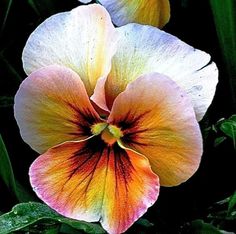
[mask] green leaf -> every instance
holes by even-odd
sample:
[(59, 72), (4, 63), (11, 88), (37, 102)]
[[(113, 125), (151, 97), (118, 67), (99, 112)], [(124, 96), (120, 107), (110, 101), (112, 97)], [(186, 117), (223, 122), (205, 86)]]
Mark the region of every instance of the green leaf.
[(37, 196), (35, 196), (29, 192), (16, 180), (15, 179), (16, 185), (16, 195), (19, 202), (26, 202), (33, 201), (37, 201), (39, 200), (35, 197)]
[[(236, 150), (236, 115), (233, 115), (227, 119), (220, 119), (216, 124), (212, 126), (212, 130), (216, 133), (219, 133), (219, 130), (225, 134), (225, 135), (233, 140), (234, 147)], [(225, 140), (225, 136), (221, 136), (217, 138), (216, 138), (215, 142), (215, 146), (219, 145), (221, 143)]]
[(21, 83), (23, 79), (21, 77), (17, 71), (15, 70), (14, 66), (10, 64), (8, 60), (4, 57), (3, 52), (1, 52), (0, 55), (0, 63), (1, 61), (0, 65), (6, 68), (15, 80), (19, 83)]
[(136, 225), (137, 224), (147, 228), (154, 226), (154, 224), (150, 222), (146, 219), (142, 218), (140, 218), (140, 219), (136, 221)]
[(236, 115), (233, 115), (228, 119), (233, 121), (236, 122)]
[(212, 130), (216, 132), (217, 133), (221, 124), (225, 121), (225, 118), (223, 118), (219, 119), (216, 123), (217, 124), (212, 125)]
[(229, 137), (233, 139), (235, 139), (236, 129), (236, 122), (231, 120), (227, 120), (223, 122), (220, 126), (221, 131), (222, 131)]
[(36, 5), (34, 0), (28, 0), (28, 4), (30, 5), (37, 15), (40, 15), (40, 13), (38, 9), (37, 5)]
[(232, 138), (234, 145), (235, 150), (236, 148), (236, 122), (232, 120), (225, 120), (220, 126), (220, 130), (225, 133), (228, 137)]
[(228, 73), (229, 81), (231, 88), (233, 109), (236, 110), (236, 65), (235, 67), (236, 61), (236, 13), (235, 15), (236, 9), (236, 0), (210, 0), (213, 15), (216, 28), (220, 46), (221, 48), (222, 54), (226, 67)]
[(234, 194), (216, 203), (210, 208), (211, 210), (207, 218), (213, 221), (214, 223), (215, 224), (219, 224), (216, 226), (220, 227), (224, 227), (224, 224), (226, 220), (229, 225), (229, 222), (233, 222), (232, 223), (236, 221), (236, 192), (234, 192)]
[(228, 206), (228, 214), (232, 213), (234, 210), (235, 209), (236, 211), (236, 192), (234, 192), (234, 193), (230, 198)]
[(206, 224), (203, 220), (197, 219), (199, 220), (195, 220), (191, 222), (190, 227), (190, 233), (195, 234), (221, 234), (223, 233), (211, 224), (207, 223)]
[(12, 211), (1, 216), (0, 217), (0, 226), (1, 234), (6, 234), (21, 230), (34, 224), (42, 222), (47, 222), (51, 224), (51, 222), (66, 224), (78, 230), (84, 231), (86, 233), (101, 234), (106, 232), (97, 224), (84, 222), (85, 221), (79, 221), (63, 217), (51, 209), (47, 206), (43, 204), (34, 202), (30, 202), (28, 203), (22, 203), (17, 205), (13, 207)]
[(226, 140), (226, 137), (223, 136), (221, 137), (216, 138), (214, 142), (214, 146), (216, 147)]
[(0, 136), (0, 172), (0, 176), (11, 192), (17, 196), (16, 188), (16, 184), (14, 176), (13, 171), (8, 153), (2, 138), (0, 134)]
[(15, 196), (20, 202), (33, 201), (35, 200), (35, 197), (28, 192), (17, 180), (16, 182), (14, 175), (10, 159), (6, 148), (2, 138), (0, 134), (0, 176), (8, 188)]
[(66, 224), (61, 224), (60, 231), (60, 233), (67, 234), (84, 234), (84, 232), (82, 233), (81, 231), (77, 230)]
[(0, 108), (6, 107), (10, 107), (13, 106), (14, 102), (14, 98), (12, 97), (4, 96), (0, 96)]
[(41, 16), (44, 15), (44, 16), (53, 14), (54, 12), (55, 14), (55, 6), (57, 2), (57, 0), (39, 0), (41, 1), (35, 0), (28, 0), (28, 3), (36, 13), (36, 14)]
[(2, 33), (4, 30), (8, 16), (12, 5), (13, 0), (8, 0), (7, 6), (6, 9), (3, 20), (3, 23), (2, 23), (0, 32)]

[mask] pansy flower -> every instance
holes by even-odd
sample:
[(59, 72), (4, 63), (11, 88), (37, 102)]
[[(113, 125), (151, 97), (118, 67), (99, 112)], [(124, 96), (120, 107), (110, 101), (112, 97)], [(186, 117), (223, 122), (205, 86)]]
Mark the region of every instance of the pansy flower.
[[(169, 0), (98, 0), (107, 10), (111, 16), (113, 23), (118, 26), (122, 26), (129, 23), (134, 23), (145, 24), (155, 26), (161, 28), (169, 21), (170, 17), (170, 7)], [(91, 0), (78, 0), (83, 3), (87, 3), (91, 2)]]
[(32, 164), (29, 172), (31, 184), (38, 197), (59, 213), (68, 217), (89, 222), (100, 222), (109, 233), (121, 233), (128, 229), (157, 200), (160, 186), (175, 186), (189, 179), (195, 172), (199, 166), (202, 153), (202, 140), (198, 122), (204, 115), (213, 98), (217, 81), (217, 69), (207, 53), (195, 49), (173, 36), (153, 27), (135, 24), (131, 24), (115, 29), (108, 13), (103, 7), (97, 4), (81, 6), (70, 11), (53, 15), (45, 21), (30, 35), (23, 52), (23, 65), (28, 76), (21, 85), (15, 97), (14, 113), (23, 139), (35, 150), (41, 154)]

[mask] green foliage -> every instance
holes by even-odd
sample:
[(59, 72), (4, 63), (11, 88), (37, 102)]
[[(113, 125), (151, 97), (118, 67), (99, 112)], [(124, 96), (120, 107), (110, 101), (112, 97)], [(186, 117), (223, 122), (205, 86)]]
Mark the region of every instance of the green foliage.
[(209, 223), (205, 223), (203, 220), (199, 219), (197, 220), (195, 220), (191, 222), (188, 229), (189, 229), (188, 232), (192, 234), (221, 234), (223, 233), (211, 224)]
[(42, 15), (46, 15), (53, 14), (55, 11), (55, 6), (57, 1), (55, 0), (49, 0), (51, 1), (45, 0), (39, 0), (41, 1), (35, 0), (28, 0), (28, 3), (35, 12), (36, 14), (40, 16)]
[(11, 163), (8, 153), (2, 138), (0, 134), (0, 177), (7, 186), (8, 188), (17, 199), (18, 201), (23, 202), (28, 201), (32, 201), (36, 199), (18, 182), (15, 179)]
[(4, 12), (4, 16), (1, 27), (0, 33), (2, 33), (4, 31), (7, 19), (12, 5), (13, 0), (8, 0), (5, 8), (6, 8)]
[(140, 218), (140, 219), (136, 221), (136, 224), (140, 225), (146, 228), (152, 227), (154, 224), (150, 222), (146, 219)]
[(190, 225), (189, 232), (192, 234), (221, 234), (223, 233), (211, 224), (210, 223), (206, 223), (202, 220), (201, 219), (197, 219), (197, 220), (192, 221)]
[(0, 54), (0, 65), (6, 69), (14, 80), (18, 83), (21, 83), (23, 79), (21, 77), (12, 64), (10, 63), (9, 62), (5, 57), (4, 55), (4, 51), (1, 51)]
[(39, 12), (38, 7), (35, 1), (33, 0), (28, 0), (28, 4), (30, 5), (37, 15), (40, 15), (40, 10)]
[(231, 88), (234, 111), (236, 108), (236, 65), (235, 67), (236, 61), (236, 13), (235, 15), (236, 9), (236, 0), (210, 0), (212, 11), (217, 32), (220, 45), (222, 51), (222, 55), (225, 63), (229, 78), (229, 81)]
[(97, 224), (91, 223), (87, 223), (83, 221), (78, 221), (66, 218), (60, 215), (51, 209), (47, 206), (43, 204), (34, 202), (30, 202), (28, 203), (22, 203), (15, 206), (10, 212), (0, 216), (0, 226), (1, 234), (5, 234), (10, 233), (24, 229), (29, 231), (33, 229), (35, 233), (58, 233), (59, 227), (60, 229), (61, 224), (65, 224), (77, 230), (85, 231), (86, 233), (101, 234), (106, 232)]
[(209, 209), (209, 214), (206, 218), (206, 221), (201, 219), (198, 219), (184, 225), (184, 231), (186, 231), (182, 233), (201, 234), (216, 234), (229, 233), (225, 231), (224, 230), (227, 222), (228, 225), (235, 223), (236, 219), (236, 192), (234, 192), (231, 196), (224, 199), (216, 203), (211, 207)]
[(12, 97), (4, 96), (0, 96), (0, 108), (4, 107), (8, 107), (13, 106), (14, 100), (14, 98)]
[(218, 202), (211, 207), (209, 212), (208, 219), (211, 223), (219, 228), (224, 229), (227, 223), (228, 226), (233, 225), (236, 223), (236, 191), (230, 196), (223, 200)]
[(17, 196), (16, 188), (16, 184), (12, 168), (9, 156), (6, 148), (2, 138), (0, 134), (0, 136), (0, 172), (0, 176), (11, 192)]
[(216, 132), (217, 133), (223, 133), (224, 135), (225, 136), (220, 136), (216, 138), (215, 142), (215, 146), (217, 146), (222, 143), (222, 142), (228, 138), (232, 139), (235, 150), (236, 148), (236, 115), (232, 115), (230, 118), (226, 119), (221, 119), (214, 125), (210, 128), (207, 130), (212, 130)]
[[(234, 194), (230, 197), (228, 207), (228, 215), (232, 214), (230, 215), (232, 215), (235, 210), (236, 212), (236, 192), (234, 192)], [(236, 220), (236, 215), (235, 218)]]
[(226, 135), (232, 139), (234, 144), (234, 148), (236, 149), (236, 115), (231, 116), (228, 120), (224, 120), (221, 124), (220, 126), (220, 130)]
[(222, 137), (218, 137), (215, 139), (214, 146), (216, 147), (226, 140), (227, 138), (224, 136), (220, 136)]
[(34, 195), (23, 187), (17, 180), (15, 180), (16, 184), (16, 196), (19, 202), (23, 202), (34, 201), (39, 200), (34, 196), (36, 195)]

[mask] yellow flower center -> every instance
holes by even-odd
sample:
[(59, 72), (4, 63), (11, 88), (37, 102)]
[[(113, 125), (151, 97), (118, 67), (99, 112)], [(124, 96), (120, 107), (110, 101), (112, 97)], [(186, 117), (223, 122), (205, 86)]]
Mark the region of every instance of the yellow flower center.
[(91, 128), (91, 132), (95, 135), (100, 135), (101, 133), (101, 139), (106, 143), (109, 145), (112, 145), (119, 139), (123, 136), (123, 133), (120, 128), (119, 128), (114, 125), (109, 124), (105, 123), (96, 123), (98, 124), (94, 124)]

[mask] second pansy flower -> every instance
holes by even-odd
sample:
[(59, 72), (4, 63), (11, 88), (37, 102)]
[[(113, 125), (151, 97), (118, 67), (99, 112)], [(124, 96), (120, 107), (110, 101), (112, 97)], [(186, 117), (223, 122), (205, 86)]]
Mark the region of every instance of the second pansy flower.
[(167, 186), (178, 185), (192, 176), (199, 166), (202, 152), (202, 140), (196, 117), (199, 121), (205, 113), (213, 98), (217, 81), (217, 69), (214, 63), (210, 62), (210, 55), (195, 49), (171, 35), (150, 26), (131, 24), (115, 29), (107, 12), (102, 6), (94, 4), (89, 6), (81, 6), (71, 11), (57, 14), (47, 19), (32, 33), (24, 48), (23, 57), (24, 69), (29, 76), (22, 84), (15, 98), (15, 114), (23, 139), (34, 149), (42, 154), (33, 163), (30, 169), (30, 179), (36, 193), (44, 202), (63, 215), (85, 221), (99, 221), (109, 233), (122, 233), (157, 200), (160, 185)]
[[(110, 14), (113, 21), (115, 25), (120, 26), (125, 25), (129, 23), (135, 23), (151, 25), (156, 27), (161, 28), (169, 21), (170, 15), (170, 7), (169, 0), (98, 0), (107, 10)], [(87, 3), (91, 2), (91, 0), (78, 0), (83, 3)]]

